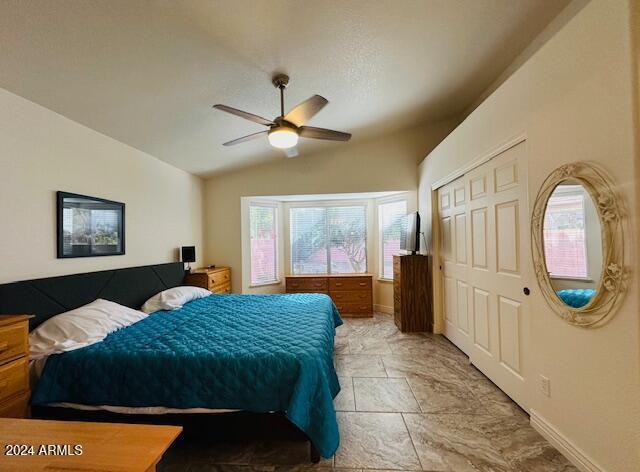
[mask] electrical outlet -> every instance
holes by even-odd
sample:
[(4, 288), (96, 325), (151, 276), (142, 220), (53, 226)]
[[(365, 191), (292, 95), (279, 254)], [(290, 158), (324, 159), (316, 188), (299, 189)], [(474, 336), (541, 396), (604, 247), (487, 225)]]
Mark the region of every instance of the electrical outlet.
[(548, 397), (552, 396), (550, 394), (550, 379), (544, 375), (540, 375), (540, 388), (543, 394)]

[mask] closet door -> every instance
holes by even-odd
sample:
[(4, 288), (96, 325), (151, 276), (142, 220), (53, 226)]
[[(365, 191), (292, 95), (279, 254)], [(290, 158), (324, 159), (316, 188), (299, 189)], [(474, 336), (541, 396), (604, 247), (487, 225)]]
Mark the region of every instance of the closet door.
[[(456, 181), (444, 187), (442, 195), (455, 193), (455, 188), (465, 188), (464, 217), (461, 208), (453, 207), (449, 217), (459, 223), (455, 228), (455, 251), (462, 251), (461, 255), (450, 256), (456, 265), (444, 263), (443, 280), (445, 315), (448, 303), (456, 302), (455, 330), (446, 322), (445, 335), (469, 356), (472, 363), (526, 410), (528, 405), (525, 387), (527, 364), (529, 313), (527, 297), (524, 292), (530, 282), (530, 245), (526, 177), (525, 143), (519, 143), (459, 179), (463, 183)], [(445, 229), (443, 225), (442, 254), (445, 260)], [(457, 200), (462, 203), (462, 193)]]
[(465, 181), (463, 177), (439, 189), (439, 201), (440, 217), (442, 274), (444, 325), (444, 335), (468, 355), (470, 346), (470, 331), (471, 333), (469, 306), (468, 267), (469, 259), (468, 254), (466, 196)]

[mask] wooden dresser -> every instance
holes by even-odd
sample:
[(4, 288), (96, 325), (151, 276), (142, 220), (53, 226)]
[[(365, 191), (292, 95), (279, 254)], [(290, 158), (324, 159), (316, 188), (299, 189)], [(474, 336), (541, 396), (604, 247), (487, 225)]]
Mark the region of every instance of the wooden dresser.
[(373, 317), (373, 276), (369, 274), (315, 274), (311, 275), (292, 275), (286, 277), (286, 293), (321, 293), (328, 294), (333, 300), (341, 315), (349, 317)]
[(189, 285), (205, 288), (216, 294), (227, 294), (231, 293), (231, 269), (228, 267), (217, 267), (213, 268), (201, 268), (194, 270), (191, 274), (187, 274), (185, 278), (185, 283)]
[(431, 289), (431, 273), (428, 256), (420, 255), (407, 255), (405, 256), (394, 256), (393, 260), (394, 276), (394, 321), (399, 330), (403, 332), (433, 332), (433, 323)]
[(28, 320), (34, 316), (28, 315), (0, 315), (0, 417), (15, 418), (25, 418), (29, 416), (28, 400), (30, 396), (28, 362)]

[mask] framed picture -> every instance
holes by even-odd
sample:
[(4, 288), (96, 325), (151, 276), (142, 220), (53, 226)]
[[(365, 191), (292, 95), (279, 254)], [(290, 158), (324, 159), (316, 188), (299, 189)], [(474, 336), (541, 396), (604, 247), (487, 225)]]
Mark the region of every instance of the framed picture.
[(99, 198), (58, 191), (57, 196), (57, 258), (68, 258), (104, 256), (125, 254), (125, 204)]

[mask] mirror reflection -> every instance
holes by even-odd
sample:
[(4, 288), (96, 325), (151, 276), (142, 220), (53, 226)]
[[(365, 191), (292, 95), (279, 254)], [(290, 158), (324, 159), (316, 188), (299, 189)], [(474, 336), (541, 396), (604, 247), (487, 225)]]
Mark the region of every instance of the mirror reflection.
[(569, 307), (578, 308), (586, 306), (596, 294), (602, 269), (602, 247), (600, 222), (596, 208), (589, 192), (577, 181), (567, 180), (557, 186), (547, 201), (544, 220), (544, 247), (546, 267), (554, 290), (559, 298)]

